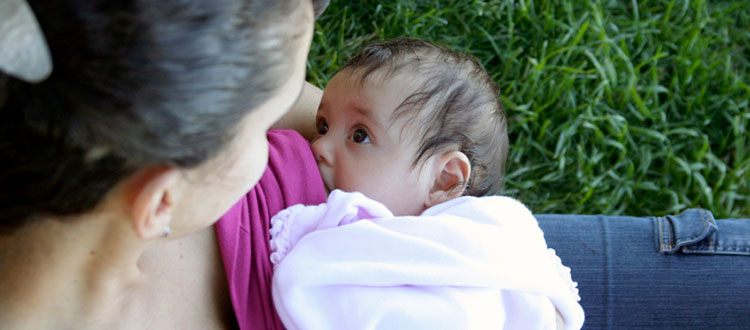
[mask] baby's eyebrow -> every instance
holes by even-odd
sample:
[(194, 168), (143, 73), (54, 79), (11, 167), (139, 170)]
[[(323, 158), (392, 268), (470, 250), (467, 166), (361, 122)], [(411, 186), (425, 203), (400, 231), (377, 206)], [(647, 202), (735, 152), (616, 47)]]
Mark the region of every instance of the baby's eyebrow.
[(324, 102), (321, 100), (316, 110), (316, 118), (322, 116), (320, 115), (324, 115), (326, 111), (326, 108)]
[(358, 106), (356, 105), (352, 107), (353, 110), (358, 113), (365, 117), (370, 121), (374, 123), (379, 125), (379, 123), (378, 118), (375, 117), (372, 111), (364, 107)]

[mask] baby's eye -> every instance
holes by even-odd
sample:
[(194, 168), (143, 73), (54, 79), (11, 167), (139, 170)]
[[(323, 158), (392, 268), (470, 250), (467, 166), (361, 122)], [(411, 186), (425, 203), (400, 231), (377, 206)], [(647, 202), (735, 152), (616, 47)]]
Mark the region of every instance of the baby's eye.
[(328, 131), (328, 126), (326, 122), (324, 121), (320, 121), (318, 124), (318, 126), (317, 131), (318, 135), (325, 135)]
[(356, 143), (361, 143), (359, 144), (366, 143), (370, 143), (370, 139), (367, 133), (367, 132), (362, 129), (356, 129), (352, 135), (351, 139)]

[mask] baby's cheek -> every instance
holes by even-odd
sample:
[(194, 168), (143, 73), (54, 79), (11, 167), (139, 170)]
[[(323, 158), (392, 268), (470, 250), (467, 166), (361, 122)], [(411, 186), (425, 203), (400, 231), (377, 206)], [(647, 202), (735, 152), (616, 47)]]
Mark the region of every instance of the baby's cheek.
[(366, 189), (360, 181), (362, 177), (366, 177), (367, 173), (364, 172), (358, 173), (355, 170), (353, 174), (352, 171), (345, 167), (338, 167), (334, 172), (334, 176), (336, 189), (338, 189), (351, 192), (356, 191), (361, 191)]
[(336, 184), (337, 188), (349, 192), (360, 192), (369, 198), (379, 201), (382, 199), (382, 195), (379, 190), (380, 186), (383, 184), (382, 180), (371, 180), (373, 177), (366, 172), (362, 171), (363, 172), (347, 173), (338, 172)]

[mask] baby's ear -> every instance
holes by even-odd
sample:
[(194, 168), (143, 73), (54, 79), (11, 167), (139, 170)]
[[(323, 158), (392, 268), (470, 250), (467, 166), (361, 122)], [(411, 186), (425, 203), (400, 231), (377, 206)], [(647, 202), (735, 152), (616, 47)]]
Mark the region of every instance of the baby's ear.
[(471, 168), (469, 159), (465, 154), (459, 151), (450, 151), (441, 155), (434, 164), (434, 183), (429, 195), (427, 208), (461, 196), (466, 188), (466, 184), (470, 177)]

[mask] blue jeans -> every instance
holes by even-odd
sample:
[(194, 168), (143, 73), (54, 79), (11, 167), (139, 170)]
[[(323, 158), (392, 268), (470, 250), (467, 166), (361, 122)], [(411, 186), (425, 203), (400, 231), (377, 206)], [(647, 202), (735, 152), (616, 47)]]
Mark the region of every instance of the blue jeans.
[(549, 246), (557, 251), (564, 264), (571, 268), (573, 280), (578, 282), (582, 305), (586, 314), (585, 329), (750, 329), (750, 219), (731, 219), (715, 220), (709, 211), (692, 209), (676, 216), (658, 217), (599, 216), (579, 215), (536, 215)]

